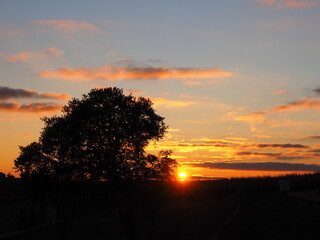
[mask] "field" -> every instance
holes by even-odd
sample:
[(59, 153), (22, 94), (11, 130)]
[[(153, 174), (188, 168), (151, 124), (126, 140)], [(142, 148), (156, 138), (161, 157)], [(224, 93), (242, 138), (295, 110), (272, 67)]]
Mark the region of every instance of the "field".
[[(230, 239), (316, 239), (320, 232), (320, 197), (319, 191), (320, 181), (320, 174), (310, 174), (306, 175), (296, 175), (268, 178), (226, 179), (207, 181), (139, 183), (122, 186), (111, 186), (105, 183), (80, 183), (40, 181), (26, 183), (19, 180), (12, 182), (1, 182), (1, 212), (0, 239), (8, 239), (12, 240), (25, 239), (135, 239), (217, 239), (225, 240)], [(284, 179), (290, 181), (290, 192), (279, 192), (278, 181)]]

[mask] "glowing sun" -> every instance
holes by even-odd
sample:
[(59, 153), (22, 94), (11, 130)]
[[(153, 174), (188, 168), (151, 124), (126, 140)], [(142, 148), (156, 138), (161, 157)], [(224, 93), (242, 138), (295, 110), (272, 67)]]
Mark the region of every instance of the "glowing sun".
[(179, 175), (180, 179), (183, 179), (187, 177), (187, 174), (184, 172), (180, 172)]

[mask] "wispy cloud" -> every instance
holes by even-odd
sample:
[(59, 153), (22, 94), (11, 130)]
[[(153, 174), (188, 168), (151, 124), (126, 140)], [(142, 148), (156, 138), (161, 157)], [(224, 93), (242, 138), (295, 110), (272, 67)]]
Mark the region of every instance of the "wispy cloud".
[(55, 47), (50, 47), (52, 48), (45, 49), (44, 51), (38, 52), (23, 52), (16, 54), (13, 55), (9, 55), (5, 53), (0, 53), (0, 58), (1, 58), (10, 63), (14, 63), (23, 62), (31, 60), (41, 59), (54, 56), (54, 57), (62, 55), (65, 52)]
[(309, 122), (297, 121), (290, 120), (286, 120), (282, 122), (278, 122), (276, 121), (271, 123), (270, 127), (274, 128), (279, 127), (283, 127), (300, 126), (306, 126), (317, 125), (313, 122)]
[(316, 88), (312, 90), (314, 91), (312, 92), (314, 92), (318, 95), (320, 95), (320, 88)]
[(185, 107), (189, 106), (194, 105), (197, 103), (193, 101), (187, 101), (173, 100), (165, 98), (161, 98), (159, 97), (155, 98), (151, 97), (151, 101), (153, 102), (155, 106), (161, 106), (169, 108), (176, 107)]
[(0, 87), (0, 100), (14, 99), (27, 98), (31, 98), (40, 99), (38, 98), (45, 99), (49, 99), (64, 100), (68, 100), (72, 97), (70, 95), (63, 93), (64, 94), (53, 93), (55, 92), (47, 93), (40, 93), (35, 91), (23, 89), (18, 89), (1, 86)]
[(49, 20), (43, 20), (33, 21), (32, 23), (43, 27), (45, 28), (40, 30), (44, 30), (47, 28), (58, 31), (61, 31), (65, 33), (75, 33), (81, 31), (96, 31), (99, 29), (96, 25), (85, 22), (87, 21), (82, 21), (69, 19), (55, 20), (57, 19), (53, 19)]
[(52, 103), (38, 102), (39, 103), (23, 104), (21, 105), (16, 103), (0, 102), (0, 112), (9, 113), (15, 112), (28, 113), (33, 113), (52, 112), (56, 112), (61, 110), (62, 108), (62, 106), (57, 104)]
[(320, 171), (320, 165), (316, 164), (287, 163), (277, 162), (260, 162), (246, 163), (248, 162), (240, 163), (221, 163), (206, 162), (202, 163), (189, 163), (188, 165), (195, 167), (209, 168), (214, 169), (221, 169), (240, 170), (244, 170), (265, 171)]
[(34, 136), (30, 133), (25, 133), (21, 136), (26, 137), (31, 137)]
[(188, 80), (186, 81), (185, 82), (186, 85), (195, 86), (201, 85), (202, 83), (198, 81)]
[(124, 59), (119, 59), (114, 62), (116, 64), (126, 64), (134, 62), (134, 59), (132, 58), (122, 58)]
[(261, 120), (265, 118), (265, 117), (268, 113), (269, 112), (263, 110), (261, 111), (253, 112), (245, 115), (239, 116), (235, 116), (234, 118), (235, 120), (246, 121), (252, 121)]
[(95, 68), (80, 68), (72, 69), (64, 67), (57, 70), (52, 71), (40, 72), (38, 75), (42, 77), (51, 78), (74, 80), (86, 81), (91, 80), (104, 80), (108, 81), (123, 80), (134, 80), (157, 79), (202, 79), (207, 79), (229, 77), (234, 75), (233, 73), (229, 72), (216, 68), (205, 69), (197, 68), (166, 68), (149, 66), (135, 67), (123, 66), (125, 67), (119, 67), (111, 65), (104, 66)]
[(289, 92), (285, 90), (277, 90), (279, 91), (274, 91), (273, 94), (277, 95), (281, 95), (286, 94)]
[(303, 149), (308, 148), (310, 147), (300, 144), (288, 144), (290, 143), (285, 144), (271, 143), (272, 144), (266, 143), (257, 143), (253, 144), (247, 145), (252, 148), (265, 149), (276, 149), (280, 148), (285, 149)]
[(263, 153), (255, 152), (245, 151), (243, 152), (238, 152), (235, 154), (242, 156), (257, 156), (272, 157), (277, 157), (281, 154), (279, 153)]
[(261, 158), (263, 159), (270, 158), (268, 159), (286, 160), (299, 160), (308, 158), (310, 157), (306, 154), (298, 155), (300, 154), (290, 153), (291, 154), (285, 153), (286, 154), (279, 152), (273, 153), (257, 152), (246, 151), (242, 152), (238, 152), (235, 154), (239, 156), (243, 156), (247, 159), (248, 158), (253, 158), (257, 160), (257, 158)]
[(281, 143), (262, 143), (254, 142), (223, 139), (184, 139), (184, 141), (163, 141), (157, 145), (165, 148), (174, 149), (175, 151), (184, 152), (191, 152), (199, 150), (214, 151), (225, 151), (234, 154), (237, 152), (243, 152), (252, 150), (257, 151), (262, 150), (262, 151), (267, 149), (272, 150), (282, 151), (291, 150), (297, 151), (310, 149), (310, 147), (306, 145), (301, 144)]
[(180, 130), (181, 129), (168, 128), (167, 131), (170, 132), (179, 132)]
[(320, 154), (320, 149), (313, 149), (309, 151), (307, 151), (313, 153)]
[[(320, 100), (319, 100), (312, 98), (306, 98), (286, 104), (277, 106), (268, 111), (264, 110), (254, 112), (243, 115), (237, 116), (234, 117), (234, 120), (247, 121), (258, 121), (262, 123), (267, 123), (276, 124), (272, 121), (265, 121), (266, 116), (273, 113), (292, 111), (301, 111), (307, 109), (316, 109), (320, 110)], [(291, 124), (292, 126), (294, 122), (292, 120)], [(296, 121), (297, 125), (302, 125), (302, 123), (298, 124)], [(281, 126), (279, 125), (273, 125), (276, 126)]]
[(270, 6), (278, 8), (307, 8), (314, 7), (318, 5), (319, 5), (319, 1), (296, 0), (252, 0), (256, 3), (263, 5)]
[(223, 138), (221, 139), (212, 139), (208, 138), (200, 139), (188, 139), (178, 140), (175, 138), (168, 138), (154, 146), (152, 145), (148, 146), (148, 151), (155, 151), (158, 149), (171, 149), (179, 155), (187, 157), (180, 161), (187, 162), (192, 162), (213, 161), (218, 162), (222, 161), (231, 162), (268, 161), (296, 161), (300, 160), (303, 161), (307, 159), (320, 159), (320, 152), (314, 151), (320, 147), (314, 146), (310, 147), (302, 144), (286, 143), (266, 143), (252, 142), (245, 139), (237, 140)]
[(310, 136), (306, 137), (306, 139), (309, 139), (320, 140), (320, 136)]
[(272, 109), (271, 111), (273, 112), (277, 112), (294, 110), (305, 109), (305, 108), (310, 109), (320, 109), (320, 100), (318, 100), (309, 98), (307, 99), (303, 99), (284, 105), (278, 106)]
[(68, 100), (71, 98), (70, 95), (64, 93), (60, 94), (52, 92), (50, 93), (40, 93), (35, 91), (23, 89), (18, 89), (0, 86), (0, 112), (7, 113), (33, 113), (52, 112), (56, 112), (61, 110), (62, 108), (61, 104), (54, 103), (50, 102), (44, 102), (22, 103), (17, 103), (23, 99), (28, 99), (28, 101), (37, 99), (52, 100)]

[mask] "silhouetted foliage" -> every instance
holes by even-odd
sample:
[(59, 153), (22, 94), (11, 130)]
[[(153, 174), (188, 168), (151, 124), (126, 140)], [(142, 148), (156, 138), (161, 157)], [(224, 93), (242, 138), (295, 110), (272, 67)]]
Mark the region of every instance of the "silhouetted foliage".
[(19, 145), (20, 151), (20, 155), (14, 161), (15, 168), (19, 171), (22, 178), (29, 178), (37, 176), (45, 176), (53, 174), (56, 162), (51, 159), (50, 156), (43, 153), (41, 144), (37, 142), (33, 142), (25, 147)]
[(13, 175), (9, 172), (8, 174), (7, 172), (6, 178), (9, 179), (15, 179), (15, 176)]
[(87, 94), (83, 95), (81, 99), (74, 98), (64, 107), (60, 116), (42, 118), (45, 124), (38, 143), (34, 142), (25, 147), (20, 147), (21, 154), (15, 161), (15, 165), (22, 176), (43, 175), (55, 176), (61, 179), (80, 180), (98, 180), (115, 182), (120, 181), (166, 179), (171, 178), (177, 165), (176, 161), (170, 157), (171, 151), (161, 151), (158, 156), (147, 154), (144, 149), (151, 141), (156, 141), (164, 137), (167, 127), (164, 122), (164, 118), (156, 114), (149, 99), (141, 97), (137, 98), (131, 95), (124, 95), (122, 90), (117, 88), (106, 88), (102, 89), (93, 89)]

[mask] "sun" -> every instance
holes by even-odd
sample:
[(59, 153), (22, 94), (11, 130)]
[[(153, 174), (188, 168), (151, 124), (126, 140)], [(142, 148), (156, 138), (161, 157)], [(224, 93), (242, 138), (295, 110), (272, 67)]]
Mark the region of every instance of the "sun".
[(180, 178), (186, 178), (187, 174), (184, 172), (180, 172), (179, 175)]

